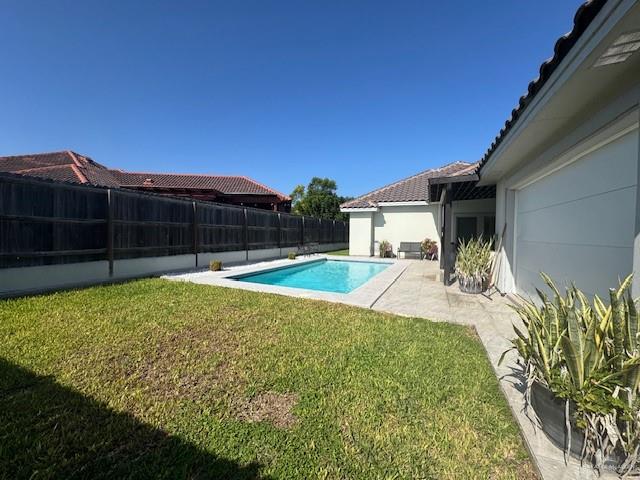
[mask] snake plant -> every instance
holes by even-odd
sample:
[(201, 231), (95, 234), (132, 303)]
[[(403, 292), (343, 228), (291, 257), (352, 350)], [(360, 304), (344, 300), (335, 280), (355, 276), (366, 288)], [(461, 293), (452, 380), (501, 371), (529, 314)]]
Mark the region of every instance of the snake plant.
[(489, 277), (491, 266), (491, 256), (492, 242), (483, 240), (482, 238), (472, 238), (467, 241), (461, 240), (457, 251), (455, 267), (456, 274), (460, 283), (465, 283), (474, 282), (482, 285)]
[(548, 275), (542, 274), (542, 278), (552, 293), (551, 297), (538, 290), (538, 301), (524, 300), (521, 305), (514, 307), (524, 326), (524, 332), (514, 325), (516, 336), (512, 343), (522, 360), (527, 378), (527, 402), (533, 382), (539, 382), (560, 398), (565, 399), (568, 413), (569, 401), (576, 405), (573, 423), (584, 432), (583, 458), (589, 458), (599, 470), (606, 459), (615, 450), (626, 459), (619, 467), (622, 474), (638, 470), (640, 447), (640, 358), (639, 326), (636, 304), (630, 295), (631, 276), (626, 277), (616, 289), (610, 289), (608, 306), (596, 295), (591, 301), (574, 284), (567, 288), (563, 296)]

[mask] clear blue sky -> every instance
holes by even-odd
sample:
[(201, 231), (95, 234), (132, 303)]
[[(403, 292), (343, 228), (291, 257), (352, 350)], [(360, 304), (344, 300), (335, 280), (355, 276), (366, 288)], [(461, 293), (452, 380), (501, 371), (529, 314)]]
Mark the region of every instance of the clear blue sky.
[(552, 55), (555, 39), (570, 29), (579, 0), (436, 1), (177, 1), (57, 1), (3, 0), (0, 23), (0, 155), (73, 149), (111, 167), (133, 170), (247, 175), (287, 193), (298, 183), (306, 184), (313, 175), (335, 178), (341, 194), (354, 196), (430, 167), (457, 160), (477, 161), (493, 140), (530, 80), (537, 76), (539, 64)]

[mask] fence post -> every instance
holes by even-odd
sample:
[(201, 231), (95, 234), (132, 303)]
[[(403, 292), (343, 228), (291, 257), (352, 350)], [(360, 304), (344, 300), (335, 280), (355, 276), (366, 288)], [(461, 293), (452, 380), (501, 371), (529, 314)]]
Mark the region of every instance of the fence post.
[(336, 225), (336, 221), (334, 218), (332, 228), (331, 240), (331, 243), (335, 243), (335, 233)]
[(301, 245), (304, 245), (305, 243), (305, 218), (303, 214), (302, 218), (301, 229)]
[(278, 217), (278, 248), (281, 249), (281, 214), (279, 211), (277, 215)]
[(192, 201), (193, 215), (192, 229), (193, 235), (193, 250), (195, 258), (195, 267), (198, 268), (198, 259), (199, 239), (197, 211), (197, 201)]
[(112, 202), (113, 193), (112, 189), (108, 188), (107, 191), (107, 256), (109, 275), (111, 277), (113, 276), (114, 266), (114, 243), (113, 212), (113, 200)]
[(244, 225), (243, 229), (244, 233), (244, 247), (246, 254), (246, 261), (250, 260), (249, 259), (249, 252), (248, 231), (248, 218), (247, 209), (243, 207), (244, 219)]

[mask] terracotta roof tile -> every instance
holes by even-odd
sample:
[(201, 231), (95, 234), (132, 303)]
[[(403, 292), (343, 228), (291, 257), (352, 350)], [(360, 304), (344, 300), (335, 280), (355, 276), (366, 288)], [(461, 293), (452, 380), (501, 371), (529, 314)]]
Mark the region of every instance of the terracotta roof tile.
[(0, 171), (39, 177), (53, 180), (113, 187), (119, 186), (107, 169), (90, 158), (71, 151), (60, 151), (47, 153), (24, 155), (0, 157)]
[(110, 187), (158, 187), (182, 189), (187, 189), (191, 188), (209, 190), (229, 194), (275, 195), (281, 200), (288, 201), (290, 197), (245, 176), (233, 176), (153, 173), (127, 172), (120, 170), (110, 170), (86, 156), (70, 151), (61, 151), (48, 153), (0, 157), (0, 172), (6, 172), (68, 182), (88, 184)]
[(147, 186), (183, 189), (210, 189), (218, 191), (224, 194), (245, 194), (274, 195), (283, 200), (290, 200), (288, 196), (244, 176), (196, 175), (198, 174), (171, 174), (136, 172), (127, 172), (119, 170), (110, 170), (110, 172), (123, 187), (138, 187)]
[(398, 202), (429, 201), (429, 179), (469, 174), (474, 172), (478, 163), (456, 162), (444, 166), (433, 169), (426, 170), (415, 175), (382, 187), (341, 205), (342, 208), (363, 208), (374, 207), (381, 202)]

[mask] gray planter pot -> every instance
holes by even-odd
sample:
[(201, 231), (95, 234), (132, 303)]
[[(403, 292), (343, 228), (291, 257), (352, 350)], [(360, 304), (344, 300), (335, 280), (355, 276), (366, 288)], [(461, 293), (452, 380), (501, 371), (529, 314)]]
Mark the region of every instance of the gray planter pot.
[[(546, 387), (537, 382), (534, 382), (531, 389), (531, 404), (540, 422), (542, 430), (555, 446), (564, 451), (566, 447), (567, 437), (565, 418), (565, 400), (557, 397)], [(580, 460), (584, 441), (584, 435), (582, 431), (576, 427), (573, 420), (571, 420), (571, 438), (570, 455), (579, 460)], [(616, 471), (622, 464), (624, 460), (623, 452), (614, 452), (614, 454), (605, 459), (604, 468), (611, 471)], [(575, 405), (571, 401), (569, 407), (570, 416), (572, 417), (575, 412)]]
[(463, 293), (474, 294), (479, 294), (485, 291), (488, 287), (486, 278), (480, 281), (473, 277), (465, 277), (458, 274), (458, 282), (459, 288)]

